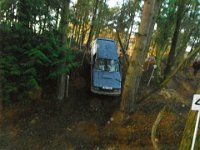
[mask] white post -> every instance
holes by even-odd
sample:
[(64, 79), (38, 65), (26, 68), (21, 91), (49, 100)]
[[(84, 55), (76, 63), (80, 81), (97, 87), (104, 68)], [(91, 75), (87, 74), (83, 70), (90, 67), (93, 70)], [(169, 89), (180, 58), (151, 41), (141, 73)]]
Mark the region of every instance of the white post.
[(157, 65), (153, 65), (153, 69), (149, 80), (147, 84), (147, 88), (149, 86), (150, 82), (153, 77), (154, 72), (157, 67)]
[(198, 111), (196, 123), (193, 137), (192, 145), (191, 150), (194, 150), (195, 142), (198, 128), (199, 121), (200, 115), (200, 111)]

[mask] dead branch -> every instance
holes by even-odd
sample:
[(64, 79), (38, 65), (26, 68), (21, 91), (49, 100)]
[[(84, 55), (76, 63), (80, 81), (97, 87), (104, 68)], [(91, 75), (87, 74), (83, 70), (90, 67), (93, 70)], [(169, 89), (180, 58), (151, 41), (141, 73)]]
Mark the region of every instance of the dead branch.
[(152, 127), (151, 134), (151, 139), (153, 146), (155, 150), (159, 150), (159, 147), (157, 143), (158, 142), (156, 137), (156, 133), (158, 126), (160, 122), (163, 117), (166, 107), (165, 105), (164, 107), (159, 113)]

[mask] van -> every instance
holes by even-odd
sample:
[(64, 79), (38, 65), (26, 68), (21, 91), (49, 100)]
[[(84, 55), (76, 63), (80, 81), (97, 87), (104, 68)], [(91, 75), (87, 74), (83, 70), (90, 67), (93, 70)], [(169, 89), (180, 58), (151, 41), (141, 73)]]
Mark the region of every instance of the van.
[(122, 79), (121, 75), (119, 59), (117, 51), (117, 46), (115, 41), (111, 39), (103, 38), (97, 38), (93, 43), (91, 50), (91, 92), (98, 94), (106, 95), (119, 96), (121, 93), (121, 83)]

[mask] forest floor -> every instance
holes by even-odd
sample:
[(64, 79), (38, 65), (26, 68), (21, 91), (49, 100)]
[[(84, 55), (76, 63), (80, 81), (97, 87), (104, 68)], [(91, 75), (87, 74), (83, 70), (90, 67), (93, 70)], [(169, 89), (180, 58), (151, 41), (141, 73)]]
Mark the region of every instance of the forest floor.
[[(4, 108), (1, 120), (0, 121), (0, 150), (141, 150), (149, 150), (153, 149), (151, 138), (152, 127), (156, 119), (159, 112), (166, 106), (163, 116), (158, 126), (156, 134), (156, 141), (160, 149), (164, 149), (177, 150), (179, 146), (187, 117), (188, 112), (191, 106), (192, 97), (196, 90), (199, 77), (194, 78), (192, 74), (192, 69), (183, 70), (178, 72), (176, 76), (172, 79), (168, 85), (150, 99), (143, 102), (137, 106), (134, 112), (130, 116), (129, 121), (124, 123), (122, 120), (122, 114), (119, 110), (120, 100), (121, 97), (113, 97), (96, 95), (91, 93), (89, 79), (90, 70), (85, 68), (80, 68), (74, 71), (70, 76), (69, 96), (63, 102), (58, 102), (55, 97), (55, 91), (51, 91), (51, 87), (49, 87), (49, 94), (44, 96), (39, 100), (28, 105), (18, 103), (14, 105)], [(151, 72), (145, 73), (142, 79), (140, 90), (140, 94), (144, 94), (154, 86), (154, 80), (147, 89), (146, 85)]]

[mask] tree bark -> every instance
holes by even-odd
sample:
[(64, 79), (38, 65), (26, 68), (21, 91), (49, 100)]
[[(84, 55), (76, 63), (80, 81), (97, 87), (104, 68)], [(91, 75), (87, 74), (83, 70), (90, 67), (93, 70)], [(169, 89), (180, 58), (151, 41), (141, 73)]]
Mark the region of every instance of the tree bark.
[[(61, 44), (64, 45), (65, 49), (68, 47), (67, 43), (66, 39), (67, 41), (67, 34), (68, 18), (69, 8), (70, 0), (63, 0), (63, 5), (61, 17), (60, 26), (60, 33), (62, 34), (61, 37)], [(66, 84), (65, 79), (65, 75), (63, 72), (63, 75), (62, 73), (58, 79), (58, 90), (57, 97), (59, 100), (63, 100), (65, 95), (65, 89), (66, 85), (64, 84)], [(64, 62), (58, 66), (62, 68), (66, 66), (66, 61), (64, 61)], [(63, 51), (61, 58), (62, 57), (61, 59), (65, 58), (66, 54), (66, 51)]]
[(155, 4), (159, 2), (160, 1), (154, 0), (145, 0), (144, 3), (142, 14), (141, 23), (139, 28), (139, 32), (136, 35), (136, 41), (134, 49), (135, 52), (133, 54), (130, 61), (125, 80), (124, 89), (123, 89), (121, 105), (121, 109), (124, 113), (125, 117), (134, 110), (134, 106), (137, 96), (140, 81), (142, 73), (144, 60), (144, 56), (145, 56), (148, 50), (148, 48), (152, 32), (152, 31), (149, 30), (153, 30), (152, 26), (154, 26), (153, 22), (153, 18), (156, 18), (157, 14), (155, 14)]

